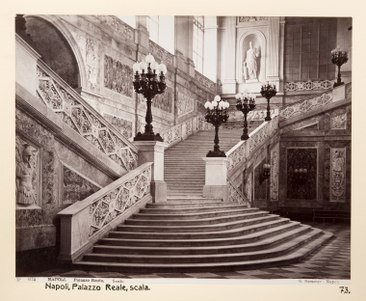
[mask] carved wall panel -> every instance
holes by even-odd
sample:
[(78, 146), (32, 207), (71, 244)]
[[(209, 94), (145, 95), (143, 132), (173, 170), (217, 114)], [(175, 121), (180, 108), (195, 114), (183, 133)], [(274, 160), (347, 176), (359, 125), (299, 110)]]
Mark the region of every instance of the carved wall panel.
[(92, 183), (67, 167), (63, 165), (63, 204), (71, 204), (84, 199), (99, 190), (101, 188), (96, 185)]
[(86, 60), (86, 69), (88, 84), (92, 89), (96, 88), (98, 80), (97, 75), (98, 77), (98, 45), (94, 40), (90, 39), (86, 39), (86, 52), (85, 56)]
[[(168, 86), (164, 92), (164, 93), (155, 96), (152, 101), (152, 107), (162, 110), (166, 112), (171, 113), (173, 112), (173, 98), (174, 92), (173, 94), (173, 89), (169, 87)], [(140, 93), (138, 96), (139, 102), (144, 104), (144, 110), (146, 110), (146, 106), (145, 104), (146, 100)], [(152, 112), (153, 114), (154, 116), (154, 112)]]
[(345, 111), (344, 113), (333, 116), (330, 119), (330, 128), (333, 129), (346, 129), (347, 127), (347, 114)]
[(104, 114), (104, 118), (110, 123), (118, 129), (122, 135), (128, 138), (132, 137), (132, 122), (125, 120), (119, 117), (107, 114)]
[(330, 202), (345, 202), (346, 196), (346, 147), (342, 148), (331, 148), (330, 151)]
[(132, 97), (133, 93), (133, 87), (132, 83), (133, 75), (133, 71), (131, 67), (123, 64), (119, 61), (112, 58), (106, 55), (105, 54), (104, 61), (104, 86), (109, 89), (121, 94)]
[(317, 199), (317, 149), (313, 148), (295, 148), (291, 149), (287, 149), (287, 199), (300, 199), (313, 200)]
[(271, 150), (270, 157), (271, 166), (270, 177), (270, 200), (273, 201), (278, 201), (279, 199), (279, 177), (278, 179), (279, 173), (279, 144), (278, 144)]
[(27, 206), (38, 205), (40, 202), (40, 181), (40, 153), (39, 149), (29, 142), (23, 139), (16, 135), (16, 199), (17, 205), (23, 206)]
[(246, 178), (245, 189), (245, 194), (247, 198), (249, 201), (250, 203), (252, 200), (252, 188), (253, 190), (252, 183), (252, 173), (249, 173)]
[(126, 40), (133, 42), (134, 40), (134, 30), (129, 26), (123, 22), (123, 21), (116, 17), (111, 15), (98, 15), (97, 18), (101, 23), (103, 26), (111, 28), (117, 35)]
[(177, 96), (177, 105), (176, 103), (177, 108), (177, 112), (178, 116), (182, 116), (192, 112), (194, 111), (195, 100), (191, 97), (188, 95), (178, 91)]

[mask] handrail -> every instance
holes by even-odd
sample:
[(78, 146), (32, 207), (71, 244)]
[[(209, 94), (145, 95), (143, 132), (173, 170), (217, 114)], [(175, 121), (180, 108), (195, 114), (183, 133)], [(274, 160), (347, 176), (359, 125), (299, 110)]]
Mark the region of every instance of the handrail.
[(314, 97), (309, 99), (301, 100), (291, 104), (289, 104), (281, 108), (279, 114), (281, 122), (283, 120), (284, 120), (297, 116), (299, 116), (305, 113), (312, 111), (325, 105), (332, 102), (333, 100), (333, 90), (326, 92), (319, 96)]
[(88, 218), (83, 220), (83, 222), (88, 224), (83, 226), (83, 229), (88, 229), (88, 238), (103, 229), (106, 225), (112, 221), (133, 205), (142, 199), (146, 195), (150, 193), (151, 172), (152, 162), (147, 162), (133, 170), (81, 201), (76, 202), (58, 213), (61, 216), (76, 216), (81, 213), (87, 211)]
[(107, 155), (113, 160), (128, 171), (134, 169), (137, 165), (137, 148), (112, 125), (107, 121), (91, 106), (73, 89), (50, 68), (43, 61), (39, 60), (37, 70), (38, 85), (37, 90), (38, 97), (50, 108), (57, 114), (60, 115), (62, 121), (68, 125), (94, 146)]
[(248, 205), (246, 206), (251, 207), (251, 203), (249, 199), (236, 187), (230, 179), (228, 179), (229, 197), (229, 201), (236, 203)]

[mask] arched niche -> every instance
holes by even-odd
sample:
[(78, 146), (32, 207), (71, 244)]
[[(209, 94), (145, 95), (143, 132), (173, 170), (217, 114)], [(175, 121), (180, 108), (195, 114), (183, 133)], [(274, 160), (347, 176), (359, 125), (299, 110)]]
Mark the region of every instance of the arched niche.
[(240, 84), (248, 82), (255, 82), (256, 80), (250, 79), (248, 76), (246, 81), (244, 73), (244, 63), (246, 59), (247, 53), (250, 47), (249, 45), (251, 41), (252, 47), (258, 55), (256, 59), (257, 66), (257, 82), (264, 82), (266, 79), (266, 39), (262, 32), (257, 30), (245, 32), (239, 37), (237, 46), (236, 77), (237, 82)]
[(56, 16), (49, 16), (25, 15), (25, 30), (28, 38), (27, 42), (40, 54), (43, 61), (74, 89), (78, 89), (84, 85), (85, 81), (85, 72), (83, 72), (83, 60), (79, 49), (71, 34), (68, 30)]

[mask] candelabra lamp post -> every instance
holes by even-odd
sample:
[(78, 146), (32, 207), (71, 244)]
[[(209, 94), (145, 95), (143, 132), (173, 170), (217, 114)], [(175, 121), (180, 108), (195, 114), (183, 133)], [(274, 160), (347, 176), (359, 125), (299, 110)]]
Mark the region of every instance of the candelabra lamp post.
[(341, 48), (337, 48), (331, 51), (332, 58), (331, 60), (333, 64), (337, 65), (338, 69), (337, 80), (335, 84), (334, 82), (334, 87), (340, 86), (340, 85), (344, 84), (341, 80), (341, 74), (340, 70), (341, 66), (347, 62), (348, 60), (348, 56), (347, 52), (340, 49)]
[(261, 93), (261, 95), (267, 99), (267, 114), (265, 118), (265, 121), (269, 121), (271, 120), (270, 111), (270, 99), (274, 96), (277, 94), (276, 87), (275, 85), (270, 85), (267, 81), (267, 83), (266, 85), (262, 85), (260, 93)]
[(162, 137), (158, 134), (155, 134), (153, 130), (152, 121), (153, 120), (152, 115), (151, 107), (152, 101), (155, 95), (163, 93), (166, 87), (165, 76), (167, 69), (165, 65), (157, 63), (152, 55), (148, 54), (143, 62), (137, 62), (133, 65), (134, 79), (133, 83), (136, 93), (141, 94), (146, 98), (147, 109), (145, 118), (146, 124), (144, 133), (139, 132), (134, 139), (134, 141), (163, 141)]
[(240, 93), (235, 96), (237, 100), (236, 106), (237, 110), (241, 111), (244, 114), (244, 118), (243, 133), (241, 137), (241, 140), (246, 140), (249, 138), (248, 131), (247, 114), (255, 108), (255, 95), (253, 94), (244, 93)]
[(212, 102), (207, 101), (204, 106), (207, 109), (205, 117), (206, 121), (212, 124), (215, 128), (214, 149), (208, 152), (207, 157), (226, 157), (225, 152), (220, 150), (219, 143), (218, 131), (221, 124), (226, 122), (228, 118), (228, 113), (227, 109), (229, 108), (230, 104), (226, 101), (222, 100), (220, 96), (217, 95)]

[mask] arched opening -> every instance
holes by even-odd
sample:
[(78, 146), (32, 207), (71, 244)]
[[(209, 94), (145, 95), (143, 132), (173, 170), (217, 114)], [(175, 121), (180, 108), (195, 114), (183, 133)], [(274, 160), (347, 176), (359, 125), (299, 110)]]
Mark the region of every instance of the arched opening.
[(69, 44), (63, 35), (54, 25), (40, 17), (34, 16), (21, 16), (17, 15), (16, 32), (22, 37), (42, 56), (42, 60), (73, 88), (76, 89), (80, 88), (81, 84), (80, 79), (80, 74), (76, 58)]

